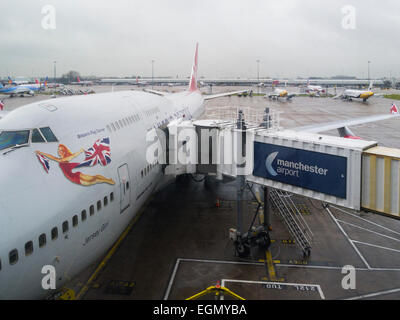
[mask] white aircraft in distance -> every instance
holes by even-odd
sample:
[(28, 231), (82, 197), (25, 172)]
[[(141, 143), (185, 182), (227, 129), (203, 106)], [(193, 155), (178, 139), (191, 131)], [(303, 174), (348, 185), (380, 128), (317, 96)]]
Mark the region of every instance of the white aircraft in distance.
[(333, 99), (341, 98), (341, 99), (349, 101), (352, 101), (352, 99), (362, 99), (365, 103), (370, 97), (375, 96), (382, 96), (382, 94), (375, 94), (372, 90), (373, 85), (373, 81), (371, 81), (368, 89), (366, 90), (346, 89), (343, 93), (336, 95)]
[(88, 86), (92, 86), (93, 85), (93, 81), (81, 81), (79, 77), (80, 76), (77, 76), (77, 80), (76, 82), (72, 82), (69, 84), (74, 85)]
[(280, 98), (284, 98), (288, 101), (292, 99), (295, 96), (300, 95), (297, 93), (291, 93), (286, 89), (287, 85), (287, 81), (285, 81), (285, 88), (278, 88), (274, 86), (279, 85), (279, 80), (273, 80), (272, 83), (273, 92), (267, 92), (264, 97), (265, 98), (267, 98), (279, 100)]
[(141, 86), (145, 86), (149, 84), (148, 81), (140, 80), (139, 81), (139, 77), (136, 77), (136, 83), (135, 81), (134, 85)]
[(203, 96), (197, 86), (198, 48), (197, 44), (188, 90), (177, 93), (169, 93), (150, 90), (146, 92), (133, 90), (99, 94), (74, 96), (31, 103), (11, 111), (0, 120), (0, 225), (0, 299), (31, 299), (42, 298), (56, 291), (43, 289), (41, 280), (55, 270), (57, 289), (61, 288), (64, 283), (78, 274), (102, 255), (109, 249), (153, 192), (161, 187), (164, 177), (162, 165), (157, 162), (147, 163), (146, 152), (149, 144), (146, 140), (148, 130), (164, 126), (174, 119), (189, 119), (199, 117), (204, 111), (204, 101), (243, 92), (239, 91)]
[(325, 94), (326, 92), (326, 90), (321, 87), (323, 86), (315, 85), (310, 85), (310, 81), (308, 79), (305, 92), (311, 96), (320, 96), (320, 94)]
[[(264, 97), (267, 98), (279, 100), (279, 98), (284, 98), (288, 101), (292, 99), (293, 97), (299, 95), (296, 93), (289, 93), (286, 89), (276, 88), (271, 92), (267, 92)], [(286, 88), (286, 85), (285, 86)]]
[(18, 85), (31, 84), (31, 82), (27, 80), (12, 80), (12, 79), (9, 75), (8, 79), (8, 83), (14, 85)]

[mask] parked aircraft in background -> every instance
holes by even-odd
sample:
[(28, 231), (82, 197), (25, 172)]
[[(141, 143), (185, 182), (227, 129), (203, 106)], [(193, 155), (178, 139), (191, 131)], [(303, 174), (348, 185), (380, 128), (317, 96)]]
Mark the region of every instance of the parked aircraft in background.
[(14, 96), (18, 95), (22, 96), (26, 94), (33, 96), (35, 92), (45, 89), (45, 88), (47, 84), (47, 77), (46, 80), (43, 84), (40, 83), (36, 80), (37, 83), (33, 84), (17, 85), (8, 86), (4, 86), (0, 83), (0, 94), (10, 95), (10, 97), (14, 97)]
[(323, 86), (315, 85), (310, 85), (310, 81), (308, 79), (305, 92), (311, 96), (319, 96), (326, 93), (326, 90), (321, 87)]
[(30, 81), (26, 80), (13, 80), (9, 75), (8, 80), (8, 84), (13, 85), (17, 85), (30, 84)]
[(77, 80), (76, 82), (71, 82), (71, 85), (76, 85), (87, 86), (91, 86), (93, 85), (93, 81), (81, 81), (78, 75)]
[(364, 90), (348, 89), (344, 90), (343, 93), (339, 94), (332, 98), (335, 99), (340, 98), (344, 100), (351, 101), (354, 99), (361, 99), (365, 102), (370, 98), (373, 96), (383, 96), (380, 94), (376, 94), (372, 91), (373, 85), (373, 81), (371, 81), (368, 90)]

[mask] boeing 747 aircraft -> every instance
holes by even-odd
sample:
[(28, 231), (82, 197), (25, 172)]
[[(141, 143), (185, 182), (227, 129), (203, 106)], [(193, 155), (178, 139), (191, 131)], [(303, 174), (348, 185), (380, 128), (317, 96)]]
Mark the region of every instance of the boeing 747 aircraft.
[(198, 89), (197, 84), (198, 51), (197, 46), (189, 87), (185, 92), (174, 93), (127, 91), (69, 97), (32, 103), (10, 112), (0, 120), (0, 178), (2, 189), (0, 199), (0, 299), (21, 299), (42, 298), (55, 291), (42, 288), (43, 268), (47, 266), (54, 267), (58, 288), (100, 257), (117, 239), (141, 207), (158, 186), (163, 176), (161, 165), (157, 161), (149, 164), (146, 160), (146, 132), (152, 128), (164, 126), (172, 120), (182, 118), (189, 119), (199, 117), (204, 111), (204, 100), (233, 94), (238, 92), (225, 93), (204, 97)]

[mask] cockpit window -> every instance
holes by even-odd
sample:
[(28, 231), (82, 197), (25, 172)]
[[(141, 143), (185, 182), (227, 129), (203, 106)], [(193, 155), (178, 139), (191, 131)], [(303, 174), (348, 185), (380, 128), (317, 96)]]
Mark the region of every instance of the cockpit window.
[(38, 129), (34, 129), (33, 128), (32, 133), (31, 139), (32, 143), (41, 143), (45, 142), (44, 138), (43, 138)]
[(45, 128), (40, 128), (40, 130), (43, 135), (47, 141), (48, 142), (55, 142), (59, 141), (57, 139), (49, 127), (43, 127)]
[(0, 134), (0, 150), (1, 150), (15, 146), (19, 145), (23, 145), (28, 143), (29, 139), (30, 130), (22, 130), (20, 131), (2, 131)]

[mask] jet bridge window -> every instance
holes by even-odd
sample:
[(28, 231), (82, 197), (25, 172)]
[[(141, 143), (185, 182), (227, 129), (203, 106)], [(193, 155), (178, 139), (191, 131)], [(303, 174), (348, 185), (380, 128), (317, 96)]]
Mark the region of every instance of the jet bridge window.
[(48, 142), (58, 142), (57, 138), (55, 136), (52, 131), (49, 127), (42, 127), (44, 128), (40, 128), (40, 131), (43, 135), (47, 141)]
[(28, 143), (30, 131), (28, 130), (23, 130), (19, 131), (2, 131), (0, 134), (0, 150), (1, 150), (19, 145), (23, 145)]

